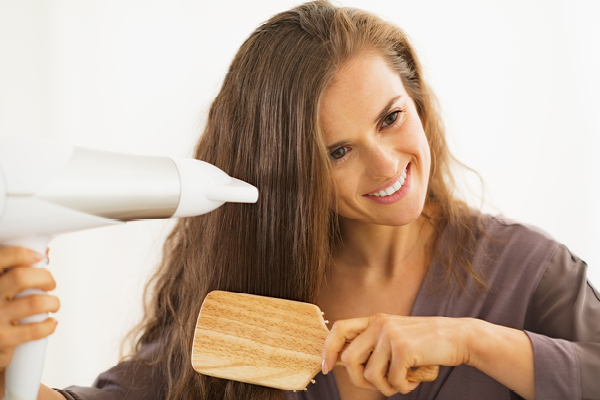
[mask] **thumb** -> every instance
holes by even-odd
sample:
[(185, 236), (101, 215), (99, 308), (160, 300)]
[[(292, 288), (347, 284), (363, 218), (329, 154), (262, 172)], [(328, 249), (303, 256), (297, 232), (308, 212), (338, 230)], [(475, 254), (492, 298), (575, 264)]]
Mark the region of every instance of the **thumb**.
[(331, 370), (335, 365), (339, 357), (339, 354), (343, 352), (348, 343), (354, 339), (360, 334), (365, 331), (372, 322), (379, 317), (379, 314), (374, 316), (340, 320), (336, 321), (327, 337), (323, 346), (323, 357), (322, 372), (325, 374)]

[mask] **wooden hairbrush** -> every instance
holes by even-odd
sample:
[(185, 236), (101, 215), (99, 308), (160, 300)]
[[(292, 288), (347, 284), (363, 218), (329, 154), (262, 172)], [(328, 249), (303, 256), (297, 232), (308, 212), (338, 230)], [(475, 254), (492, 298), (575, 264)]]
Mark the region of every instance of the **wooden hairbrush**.
[[(319, 308), (313, 304), (254, 295), (221, 291), (213, 291), (208, 294), (202, 305), (196, 327), (191, 358), (193, 368), (199, 373), (211, 376), (286, 390), (304, 390), (321, 369), (322, 355), (322, 347), (329, 332)], [(409, 371), (409, 380), (422, 382), (433, 381), (437, 376), (439, 367), (435, 366), (424, 366)]]

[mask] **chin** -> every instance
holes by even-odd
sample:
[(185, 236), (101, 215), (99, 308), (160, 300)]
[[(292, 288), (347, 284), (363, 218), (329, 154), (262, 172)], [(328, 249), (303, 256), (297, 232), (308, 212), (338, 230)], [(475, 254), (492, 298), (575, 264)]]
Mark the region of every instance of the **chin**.
[(338, 213), (341, 218), (358, 221), (369, 224), (388, 226), (406, 226), (416, 221), (422, 215), (423, 209), (423, 204), (417, 204), (407, 207), (402, 207), (392, 213), (384, 214), (379, 213), (379, 215), (373, 214), (367, 214), (357, 215), (353, 213), (346, 213), (342, 212)]
[(386, 221), (381, 221), (384, 222), (379, 225), (396, 226), (404, 226), (409, 225), (417, 220), (421, 216), (422, 212), (410, 212), (408, 213), (404, 213), (401, 215), (396, 216), (398, 217), (391, 218)]

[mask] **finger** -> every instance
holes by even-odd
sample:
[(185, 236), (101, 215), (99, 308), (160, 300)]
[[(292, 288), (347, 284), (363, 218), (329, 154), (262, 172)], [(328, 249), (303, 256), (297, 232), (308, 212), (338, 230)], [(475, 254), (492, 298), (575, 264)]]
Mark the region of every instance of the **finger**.
[(0, 329), (0, 345), (3, 349), (8, 348), (13, 348), (23, 343), (41, 339), (51, 334), (55, 331), (58, 322), (53, 318), (49, 318), (44, 321), (36, 323), (26, 324), (14, 326), (5, 326)]
[(354, 339), (368, 327), (374, 317), (365, 317), (363, 318), (358, 318), (336, 321), (327, 337), (323, 346), (323, 373), (325, 374), (334, 367), (338, 359), (340, 353), (348, 341), (350, 341)]
[(375, 352), (384, 352), (379, 354), (382, 358), (388, 356), (385, 362), (387, 372), (387, 363), (389, 359), (389, 352), (378, 343), (378, 330), (372, 329), (373, 325), (371, 323), (367, 328), (354, 339), (341, 354), (340, 360), (345, 367), (354, 386), (364, 389), (378, 390), (365, 376), (365, 366), (369, 361)]
[(58, 311), (60, 307), (60, 302), (57, 297), (50, 295), (32, 295), (14, 300), (0, 307), (0, 323), (6, 325), (10, 323), (15, 323), (27, 317), (50, 312), (54, 313)]
[(407, 359), (399, 354), (395, 354), (390, 365), (388, 372), (388, 381), (396, 390), (403, 394), (407, 394), (416, 388), (421, 383), (419, 382), (409, 381), (408, 373), (412, 366), (406, 362)]
[[(372, 351), (372, 347), (367, 349), (356, 349), (354, 341), (348, 347), (348, 349), (344, 350), (341, 356), (342, 362), (344, 365), (351, 381), (354, 386), (361, 389), (377, 390), (377, 388), (366, 380), (364, 375), (365, 369), (365, 363)], [(354, 349), (350, 349), (351, 345)]]
[(377, 346), (367, 361), (364, 371), (364, 379), (367, 381), (378, 390), (382, 392), (385, 396), (389, 397), (398, 392), (389, 382), (387, 376), (392, 354), (390, 344), (386, 341), (382, 341)]
[(50, 272), (47, 269), (23, 267), (24, 268), (14, 268), (8, 271), (4, 274), (0, 276), (0, 305), (8, 299), (9, 300), (19, 293), (26, 289), (33, 288), (45, 291), (50, 291), (55, 289), (56, 283)]
[(20, 265), (31, 265), (37, 263), (43, 259), (42, 255), (29, 249), (23, 247), (5, 246), (0, 246), (0, 269), (3, 269)]

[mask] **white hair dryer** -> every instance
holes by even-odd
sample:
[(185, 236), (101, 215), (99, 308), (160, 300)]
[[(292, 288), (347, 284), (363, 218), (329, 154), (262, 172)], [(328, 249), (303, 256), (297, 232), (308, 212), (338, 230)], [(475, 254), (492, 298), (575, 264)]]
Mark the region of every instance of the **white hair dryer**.
[[(109, 225), (120, 224), (130, 220), (186, 217), (207, 213), (228, 202), (255, 203), (258, 198), (258, 191), (254, 186), (231, 177), (217, 167), (200, 160), (123, 154), (75, 147), (59, 143), (26, 140), (14, 138), (0, 138), (0, 244), (27, 247), (44, 255), (48, 243), (53, 236), (62, 233)], [(45, 355), (47, 338), (17, 346), (6, 370), (6, 400), (35, 400), (38, 393)], [(20, 323), (44, 321), (49, 316), (41, 314), (20, 321)], [(42, 291), (28, 290), (18, 296), (28, 296)], [(42, 260), (35, 267), (44, 267), (48, 261)]]

